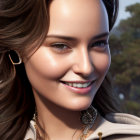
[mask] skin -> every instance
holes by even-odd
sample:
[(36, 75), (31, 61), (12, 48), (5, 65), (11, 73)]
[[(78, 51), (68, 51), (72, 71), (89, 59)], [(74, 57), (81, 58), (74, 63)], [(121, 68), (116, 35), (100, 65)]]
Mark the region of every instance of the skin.
[[(33, 91), (37, 107), (38, 119), (40, 123), (42, 128), (46, 131), (48, 136), (53, 140), (66, 139), (71, 140), (74, 133), (77, 128), (76, 135), (74, 135), (73, 139), (77, 139), (81, 133), (80, 126), (81, 128), (81, 123), (79, 120), (81, 110), (87, 109), (90, 105), (107, 72), (109, 68), (111, 59), (109, 50), (108, 41), (108, 34), (109, 30), (108, 23), (108, 17), (104, 6), (101, 0), (53, 0), (50, 6), (50, 25), (46, 40), (44, 42), (36, 52), (24, 63), (27, 75), (32, 86)], [(60, 81), (87, 81), (95, 80), (90, 91), (86, 94), (80, 94), (71, 91), (63, 85)], [(56, 45), (56, 43), (57, 43), (66, 45)]]

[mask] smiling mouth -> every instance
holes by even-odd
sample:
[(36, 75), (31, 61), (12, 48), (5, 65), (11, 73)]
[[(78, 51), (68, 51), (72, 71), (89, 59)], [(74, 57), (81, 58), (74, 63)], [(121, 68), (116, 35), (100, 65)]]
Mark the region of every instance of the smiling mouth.
[(92, 83), (96, 81), (94, 80), (95, 81), (85, 82), (71, 82), (61, 81), (62, 83), (67, 85), (71, 87), (80, 88), (86, 88), (90, 86), (91, 86)]

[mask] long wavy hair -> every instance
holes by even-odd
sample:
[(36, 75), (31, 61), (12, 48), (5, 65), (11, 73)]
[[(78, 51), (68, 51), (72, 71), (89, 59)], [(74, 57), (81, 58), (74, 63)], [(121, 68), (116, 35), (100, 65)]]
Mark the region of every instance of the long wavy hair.
[[(0, 140), (22, 140), (24, 137), (29, 126), (30, 121), (32, 118), (35, 111), (35, 103), (33, 94), (31, 86), (27, 78), (24, 66), (24, 64), (19, 65), (15, 66), (11, 63), (8, 56), (9, 50), (14, 50), (18, 52), (22, 57), (33, 49), (37, 49), (43, 42), (46, 36), (48, 30), (49, 24), (49, 10), (50, 0), (0, 0)], [(118, 110), (115, 104), (114, 105), (115, 101), (113, 93), (111, 90), (111, 83), (108, 78), (108, 76), (106, 76), (94, 99), (93, 104), (97, 109), (103, 117), (106, 113), (113, 112), (117, 112)], [(111, 30), (115, 22), (117, 16), (118, 8), (118, 0), (103, 0), (108, 14), (109, 19), (109, 29)]]

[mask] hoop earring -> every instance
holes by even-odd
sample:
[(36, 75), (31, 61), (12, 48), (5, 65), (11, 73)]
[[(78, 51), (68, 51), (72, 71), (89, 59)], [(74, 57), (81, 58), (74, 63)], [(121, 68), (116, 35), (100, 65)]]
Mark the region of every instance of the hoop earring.
[(22, 63), (22, 60), (20, 56), (17, 51), (11, 50), (10, 50), (8, 55), (10, 60), (13, 65), (18, 65)]

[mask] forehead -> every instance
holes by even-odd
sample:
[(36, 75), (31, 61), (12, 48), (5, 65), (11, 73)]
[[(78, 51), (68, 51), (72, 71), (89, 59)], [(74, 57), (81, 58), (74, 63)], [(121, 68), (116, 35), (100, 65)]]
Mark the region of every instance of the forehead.
[(49, 29), (48, 34), (56, 34), (69, 35), (73, 36), (73, 35), (77, 36), (82, 35), (88, 35), (97, 34), (108, 31), (108, 17), (103, 3), (102, 0), (53, 0), (50, 6), (50, 25)]

